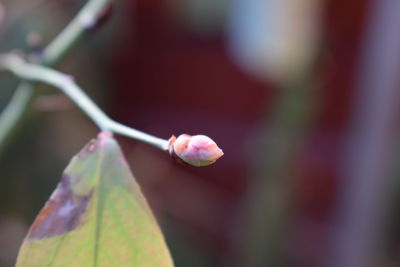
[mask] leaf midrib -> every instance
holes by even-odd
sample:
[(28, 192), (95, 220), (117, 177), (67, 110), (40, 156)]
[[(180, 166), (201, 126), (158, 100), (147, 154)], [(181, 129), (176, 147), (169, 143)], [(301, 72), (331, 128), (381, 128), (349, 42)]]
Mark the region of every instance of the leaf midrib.
[(102, 218), (102, 212), (100, 194), (101, 177), (102, 177), (100, 170), (104, 159), (104, 155), (106, 150), (102, 146), (102, 144), (99, 144), (100, 148), (98, 160), (95, 173), (95, 178), (97, 178), (97, 182), (96, 184), (97, 188), (97, 192), (92, 195), (96, 198), (94, 199), (93, 200), (93, 205), (95, 205), (96, 214), (95, 217), (95, 228), (94, 237), (93, 266), (97, 267), (98, 261), (99, 243), (101, 230)]

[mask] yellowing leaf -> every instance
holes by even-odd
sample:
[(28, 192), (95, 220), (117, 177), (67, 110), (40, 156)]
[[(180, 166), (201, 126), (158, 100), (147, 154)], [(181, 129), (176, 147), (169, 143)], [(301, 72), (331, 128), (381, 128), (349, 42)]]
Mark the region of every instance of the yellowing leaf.
[(170, 255), (159, 227), (152, 214), (145, 199), (131, 173), (118, 145), (109, 132), (104, 132), (99, 134), (98, 138), (90, 142), (79, 154), (74, 157), (66, 169), (58, 186), (37, 217), (26, 237), (18, 255), (17, 266), (25, 267), (62, 266), (112, 266), (167, 267), (173, 265)]

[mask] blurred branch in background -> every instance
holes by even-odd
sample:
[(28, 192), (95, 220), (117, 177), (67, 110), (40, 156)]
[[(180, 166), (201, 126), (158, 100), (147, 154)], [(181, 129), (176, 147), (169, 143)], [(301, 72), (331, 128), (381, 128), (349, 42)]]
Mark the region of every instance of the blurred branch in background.
[(256, 168), (255, 179), (251, 185), (248, 194), (249, 201), (246, 206), (248, 208), (249, 222), (247, 226), (248, 235), (245, 252), (247, 252), (245, 266), (259, 267), (264, 266), (288, 266), (288, 248), (290, 224), (293, 220), (293, 185), (295, 173), (293, 167), (295, 157), (312, 122), (316, 110), (315, 101), (316, 86), (309, 73), (304, 73), (304, 76), (281, 88), (274, 113), (272, 119), (266, 119), (269, 123), (265, 122), (266, 126), (257, 145), (260, 153), (257, 154), (258, 164)]
[(369, 25), (363, 45), (358, 66), (358, 86), (355, 97), (356, 101), (352, 116), (352, 125), (348, 134), (348, 138), (342, 164), (342, 185), (339, 205), (337, 214), (339, 217), (332, 236), (334, 242), (332, 255), (327, 259), (328, 267), (354, 267), (381, 266), (382, 248), (384, 223), (390, 196), (392, 165), (397, 142), (394, 140), (397, 136), (398, 105), (400, 97), (399, 81), (400, 61), (400, 28), (393, 25), (400, 25), (400, 2), (396, 0), (374, 0), (372, 6)]
[[(81, 10), (78, 14), (67, 26), (43, 51), (39, 58), (35, 58), (33, 59), (44, 65), (50, 66), (54, 65), (65, 56), (65, 54), (91, 29), (93, 29), (111, 3), (111, 0), (90, 0)], [(18, 86), (14, 94), (9, 102), (0, 115), (0, 153), (2, 152), (9, 139), (14, 135), (17, 128), (26, 116), (35, 93), (34, 90), (35, 85), (33, 83), (25, 82), (21, 82)]]
[(278, 0), (255, 0), (247, 1), (237, 1), (232, 13), (232, 18), (229, 29), (232, 43), (231, 47), (234, 57), (245, 70), (265, 80), (271, 80), (275, 82), (278, 91), (274, 106), (272, 117), (263, 119), (264, 126), (255, 147), (257, 166), (255, 170), (255, 177), (248, 191), (248, 201), (244, 217), (248, 220), (244, 227), (248, 232), (244, 234), (245, 246), (243, 250), (245, 254), (244, 266), (262, 267), (267, 266), (286, 266), (288, 262), (288, 248), (290, 224), (293, 220), (293, 204), (294, 160), (304, 139), (305, 135), (311, 126), (316, 110), (316, 86), (315, 63), (317, 59), (317, 49), (319, 41), (319, 25), (321, 2), (313, 0), (284, 1)]

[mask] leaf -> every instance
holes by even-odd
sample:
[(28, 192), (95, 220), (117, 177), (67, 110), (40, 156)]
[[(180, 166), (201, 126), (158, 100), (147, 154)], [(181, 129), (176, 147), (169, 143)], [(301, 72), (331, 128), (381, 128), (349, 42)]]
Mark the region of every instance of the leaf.
[(101, 132), (98, 137), (87, 144), (80, 153), (73, 158), (63, 174), (61, 181), (32, 225), (22, 245), (17, 260), (17, 266), (85, 266), (138, 266), (142, 267), (153, 266), (169, 267), (173, 264), (162, 234), (142, 193), (131, 173), (124, 157), (117, 143), (108, 132)]

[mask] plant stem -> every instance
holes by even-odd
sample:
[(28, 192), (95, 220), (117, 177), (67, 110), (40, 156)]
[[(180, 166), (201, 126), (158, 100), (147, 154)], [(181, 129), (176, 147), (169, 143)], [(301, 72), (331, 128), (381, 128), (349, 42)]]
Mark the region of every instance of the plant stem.
[[(94, 26), (97, 19), (112, 1), (113, 0), (89, 0), (77, 15), (66, 27), (44, 50), (42, 55), (39, 59), (39, 63), (43, 65), (50, 66), (54, 65), (83, 37), (87, 30)], [(11, 99), (0, 115), (0, 152), (7, 141), (15, 130), (17, 125), (25, 116), (35, 94), (34, 83), (23, 81), (18, 86)]]
[(67, 26), (46, 48), (43, 53), (41, 60), (42, 65), (52, 66), (58, 62), (84, 35), (89, 30), (96, 25), (97, 20), (108, 6), (110, 4), (114, 1), (110, 0), (90, 0), (81, 10), (71, 22)]
[(21, 122), (27, 113), (29, 107), (34, 95), (34, 85), (30, 83), (24, 81), (20, 82), (13, 95), (7, 105), (3, 110), (0, 115), (0, 153), (1, 153), (5, 145), (17, 128), (19, 122)]
[(43, 66), (26, 63), (20, 58), (14, 55), (7, 55), (0, 58), (0, 67), (13, 73), (19, 77), (26, 80), (46, 83), (59, 89), (64, 93), (84, 111), (95, 123), (101, 130), (106, 130), (126, 136), (149, 144), (166, 151), (168, 148), (168, 140), (155, 137), (124, 125), (109, 118), (84, 92), (74, 81), (72, 77), (58, 71)]

